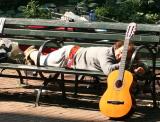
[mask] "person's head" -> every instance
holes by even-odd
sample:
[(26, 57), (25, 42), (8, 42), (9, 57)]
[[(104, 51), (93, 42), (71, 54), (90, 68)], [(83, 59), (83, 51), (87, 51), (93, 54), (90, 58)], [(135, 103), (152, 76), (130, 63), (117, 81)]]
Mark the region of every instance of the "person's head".
[[(122, 59), (122, 54), (124, 45), (124, 41), (118, 41), (114, 44), (115, 56), (116, 60), (119, 61), (120, 61), (121, 57)], [(127, 60), (130, 60), (132, 55), (134, 51), (135, 50), (134, 45), (133, 43), (129, 43), (127, 56)]]

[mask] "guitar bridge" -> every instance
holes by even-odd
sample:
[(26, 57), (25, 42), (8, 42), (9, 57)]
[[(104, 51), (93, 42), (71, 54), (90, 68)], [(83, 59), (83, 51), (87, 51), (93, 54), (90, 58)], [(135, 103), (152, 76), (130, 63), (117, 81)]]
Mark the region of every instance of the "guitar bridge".
[(124, 104), (124, 101), (120, 101), (110, 100), (106, 102), (109, 104), (116, 104), (117, 105)]

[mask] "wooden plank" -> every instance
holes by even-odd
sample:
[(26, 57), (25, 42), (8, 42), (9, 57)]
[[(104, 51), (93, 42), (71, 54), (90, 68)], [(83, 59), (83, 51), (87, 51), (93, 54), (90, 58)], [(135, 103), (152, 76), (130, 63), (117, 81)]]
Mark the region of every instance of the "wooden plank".
[[(146, 60), (143, 59), (139, 61), (146, 63), (144, 64), (147, 64), (147, 66), (152, 67), (153, 64), (151, 63), (153, 63), (152, 60)], [(160, 60), (156, 60), (156, 69), (160, 69)]]
[[(12, 29), (4, 28), (4, 32), (2, 33), (7, 34), (17, 35), (26, 36), (32, 36), (49, 37), (55, 37), (53, 38), (58, 37), (71, 38), (94, 39), (115, 40), (122, 40), (124, 39), (124, 35), (119, 33), (111, 33), (107, 34), (109, 33), (104, 34), (100, 33), (94, 33), (80, 32), (76, 32), (60, 31), (56, 31), (40, 30), (36, 30), (20, 29)], [(143, 41), (148, 42), (159, 42), (159, 36), (153, 35), (135, 35), (133, 39), (132, 40), (134, 41), (145, 42)]]
[[(44, 40), (32, 39), (27, 39), (19, 38), (21, 39), (12, 38), (8, 38), (14, 42), (18, 42), (19, 45), (31, 45), (40, 46), (46, 41), (48, 40)], [(57, 47), (59, 46), (55, 43), (57, 42), (53, 42), (48, 45), (46, 46), (53, 47)]]
[(12, 69), (16, 70), (15, 69), (19, 70), (23, 70), (36, 71), (40, 71), (48, 73), (55, 73), (59, 72), (60, 73), (62, 72), (66, 74), (79, 74), (83, 75), (92, 76), (96, 75), (97, 77), (97, 75), (100, 76), (105, 76), (103, 72), (97, 71), (83, 70), (79, 70), (69, 69), (57, 67), (45, 66), (41, 66), (37, 67), (36, 65), (32, 65), (16, 64), (4, 63), (0, 63), (0, 68), (5, 69)]
[[(106, 22), (69, 22), (57, 20), (35, 19), (16, 18), (6, 18), (6, 20), (5, 24), (10, 24), (27, 25), (35, 25), (50, 26), (52, 27), (57, 26), (55, 27), (60, 26), (69, 27), (84, 28), (101, 29), (109, 29), (122, 30), (126, 30), (126, 28), (128, 25), (128, 23), (122, 23)], [(156, 32), (160, 32), (160, 28), (159, 25), (155, 24), (137, 24), (137, 31), (145, 31)]]
[[(37, 40), (23, 39), (15, 39), (11, 38), (12, 41), (17, 42), (18, 42), (19, 45), (31, 45), (40, 46), (46, 41), (48, 40)], [(110, 46), (114, 43), (112, 42), (109, 43), (109, 41), (107, 44), (101, 43), (92, 43), (78, 42), (66, 42), (68, 41), (65, 42), (61, 45), (78, 45), (83, 47), (98, 46)], [(49, 47), (53, 47), (58, 48), (59, 46), (55, 43), (57, 42), (53, 43), (55, 42), (51, 43), (50, 43), (45, 46)]]

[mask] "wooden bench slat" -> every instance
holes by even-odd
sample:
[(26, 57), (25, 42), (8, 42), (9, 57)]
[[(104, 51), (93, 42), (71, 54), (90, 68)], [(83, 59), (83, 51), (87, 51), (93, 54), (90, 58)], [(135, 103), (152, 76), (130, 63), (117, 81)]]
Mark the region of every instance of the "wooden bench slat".
[[(122, 40), (124, 39), (124, 35), (122, 34), (116, 33), (118, 34), (109, 34), (111, 33), (107, 34), (95, 33), (79, 32), (75, 32), (61, 31), (55, 31), (39, 30), (35, 30), (19, 29), (12, 29), (4, 28), (4, 32), (3, 32), (4, 34), (17, 35), (17, 34), (23, 36), (33, 36), (50, 37), (55, 37), (53, 38), (57, 37), (74, 38), (79, 38), (84, 39), (82, 38), (89, 39), (99, 39), (116, 40)], [(152, 40), (153, 44), (155, 42), (159, 42), (159, 36), (153, 35), (135, 35), (133, 39), (131, 40), (136, 41), (143, 42), (145, 39), (145, 42), (150, 42)]]
[[(19, 45), (31, 45), (40, 46), (45, 42), (43, 41), (48, 41), (46, 40), (36, 40), (26, 39), (22, 39), (8, 38), (10, 39), (14, 41), (14, 42), (18, 42)], [(101, 43), (95, 44), (97, 43), (87, 43), (83, 42), (85, 43), (81, 42), (71, 42), (67, 41), (69, 42), (64, 42), (64, 45), (78, 45), (83, 47), (98, 46), (110, 46), (114, 43), (112, 42), (109, 43), (109, 41), (107, 44)], [(49, 47), (53, 47), (58, 48), (59, 47), (56, 42), (52, 42), (54, 43), (50, 43), (45, 46)]]
[[(5, 23), (8, 24), (26, 25), (38, 25), (55, 27), (60, 26), (68, 27), (85, 28), (90, 28), (94, 29), (92, 28), (99, 29), (109, 29), (122, 30), (126, 30), (126, 28), (128, 25), (128, 23), (122, 23), (106, 22), (90, 22), (92, 23), (88, 22), (69, 22), (57, 20), (36, 19), (32, 19), (16, 18), (7, 18)], [(140, 31), (145, 31), (156, 32), (160, 32), (160, 30), (159, 25), (153, 24), (137, 24), (137, 30)]]
[(56, 73), (60, 72), (58, 73), (74, 74), (88, 75), (89, 77), (89, 75), (94, 76), (94, 75), (98, 76), (96, 75), (101, 76), (105, 76), (103, 72), (97, 71), (81, 70), (68, 69), (64, 68), (55, 67), (47, 66), (41, 66), (37, 67), (36, 65), (30, 65), (18, 64), (4, 63), (0, 63), (0, 68), (9, 69), (25, 70), (32, 71), (40, 71), (48, 73)]
[[(152, 67), (153, 63), (152, 65), (152, 60), (146, 60), (143, 59), (139, 61), (146, 63), (144, 64), (147, 64), (147, 66)], [(160, 60), (156, 60), (156, 68), (159, 69), (160, 69)]]

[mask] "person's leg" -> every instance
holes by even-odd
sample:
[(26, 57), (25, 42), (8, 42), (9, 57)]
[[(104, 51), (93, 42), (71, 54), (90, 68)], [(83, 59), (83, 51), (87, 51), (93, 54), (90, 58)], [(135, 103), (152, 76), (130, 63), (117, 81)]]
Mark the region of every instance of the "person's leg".
[[(31, 52), (29, 56), (30, 56), (30, 59), (35, 63), (33, 64), (37, 64), (37, 60), (38, 50)], [(40, 57), (40, 65), (44, 65), (44, 62), (47, 56), (48, 55), (45, 55), (41, 54)]]
[(63, 66), (64, 62), (65, 64), (65, 60), (69, 54), (71, 49), (73, 46), (74, 45), (70, 45), (66, 46), (61, 47), (63, 48), (59, 48), (59, 49), (54, 51), (49, 54), (48, 55), (45, 61), (45, 63), (46, 65), (59, 67), (60, 65), (60, 67)]
[[(70, 46), (65, 46), (61, 48), (59, 48), (59, 49), (52, 52), (47, 55), (45, 55), (41, 54), (40, 59), (40, 65), (57, 66), (55, 67), (63, 66), (63, 65), (65, 62), (65, 60), (69, 54), (71, 49), (73, 46), (74, 45), (68, 45)], [(29, 49), (29, 51), (25, 51), (28, 53), (24, 53), (27, 55), (24, 55), (28, 58), (29, 57), (33, 62), (34, 60), (35, 65), (37, 62), (38, 49), (37, 51), (35, 48), (31, 49), (33, 48)]]
[[(24, 52), (26, 62), (33, 64), (37, 64), (37, 60), (38, 50), (33, 46), (31, 46), (27, 48)], [(41, 55), (40, 64), (41, 65), (45, 64), (44, 63), (44, 61), (46, 57), (45, 55)], [(32, 62), (34, 63), (31, 63)]]

